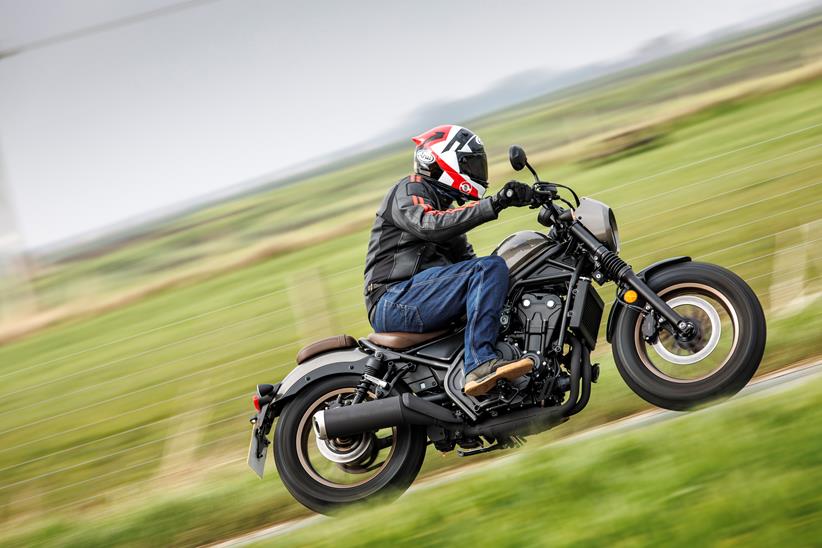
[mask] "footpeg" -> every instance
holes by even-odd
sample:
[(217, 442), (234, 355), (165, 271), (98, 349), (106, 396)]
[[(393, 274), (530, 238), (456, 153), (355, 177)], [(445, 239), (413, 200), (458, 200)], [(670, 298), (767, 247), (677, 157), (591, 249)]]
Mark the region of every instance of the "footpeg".
[(479, 454), (486, 453), (498, 450), (506, 449), (508, 447), (505, 447), (500, 444), (496, 444), (492, 445), (475, 449), (466, 450), (458, 449), (457, 452), (458, 456), (463, 457), (471, 456)]
[(525, 443), (526, 439), (519, 436), (513, 435), (493, 445), (475, 449), (463, 450), (459, 449), (457, 452), (458, 456), (463, 457), (469, 456), (501, 450), (521, 447)]
[(363, 379), (371, 383), (380, 387), (385, 390), (389, 388), (389, 383), (383, 380), (373, 376), (365, 372), (362, 376)]

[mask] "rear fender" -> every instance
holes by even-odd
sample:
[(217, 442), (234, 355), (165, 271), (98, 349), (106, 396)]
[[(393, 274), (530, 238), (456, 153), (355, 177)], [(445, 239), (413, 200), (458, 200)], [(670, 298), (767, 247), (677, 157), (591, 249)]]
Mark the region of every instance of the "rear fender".
[[(678, 264), (691, 261), (691, 257), (685, 256), (679, 256), (658, 261), (654, 263), (637, 273), (637, 277), (646, 282), (649, 277), (657, 271), (672, 265)], [(606, 339), (609, 344), (612, 341), (613, 333), (620, 315), (625, 307), (621, 302), (615, 301), (609, 313), (606, 330)]]
[(274, 397), (271, 402), (262, 406), (256, 417), (252, 418), (253, 432), (248, 458), (248, 464), (261, 479), (263, 475), (269, 442), (268, 437), (275, 420), (281, 413), (287, 402), (309, 384), (329, 376), (343, 374), (363, 374), (368, 355), (356, 348), (328, 352), (317, 356), (298, 365), (279, 383), (274, 386)]
[(368, 355), (356, 348), (327, 352), (306, 361), (294, 368), (280, 383), (275, 395), (268, 418), (272, 420), (280, 414), (287, 401), (299, 392), (309, 384), (331, 375), (348, 374), (363, 374)]

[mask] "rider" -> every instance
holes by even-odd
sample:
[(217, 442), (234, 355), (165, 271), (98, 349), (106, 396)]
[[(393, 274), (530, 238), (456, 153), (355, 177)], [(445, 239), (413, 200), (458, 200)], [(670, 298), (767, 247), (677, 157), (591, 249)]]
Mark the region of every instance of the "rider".
[[(444, 328), (462, 316), (466, 316), (464, 366), (465, 378), (464, 393), (473, 396), (485, 395), (502, 378), (512, 380), (530, 371), (535, 365), (530, 358), (508, 361), (499, 360), (495, 352), (500, 314), (508, 291), (508, 269), (503, 259), (497, 256), (477, 257), (464, 234), (471, 229), (496, 218), (501, 210), (510, 206), (525, 206), (531, 204), (532, 192), (530, 186), (511, 180), (495, 195), (481, 199), (487, 188), (487, 159), (483, 144), (477, 135), (464, 127), (443, 124), (415, 137), (414, 174), (401, 179), (390, 189), (377, 212), (369, 243), (365, 269), (365, 297), (369, 319), (376, 332), (429, 332)], [(459, 207), (449, 207), (456, 201)]]

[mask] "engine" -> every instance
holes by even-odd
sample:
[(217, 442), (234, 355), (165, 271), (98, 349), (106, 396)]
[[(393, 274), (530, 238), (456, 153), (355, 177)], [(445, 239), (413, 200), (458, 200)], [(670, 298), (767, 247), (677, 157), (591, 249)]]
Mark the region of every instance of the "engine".
[[(549, 287), (522, 293), (514, 302), (510, 303), (501, 320), (502, 327), (508, 341), (515, 344), (523, 351), (543, 355), (550, 346), (561, 319), (564, 301), (560, 296), (560, 287), (553, 289)], [(532, 231), (521, 231), (510, 236), (501, 243), (493, 253), (504, 258), (512, 275), (516, 274), (523, 266), (527, 265), (530, 259), (551, 245), (551, 240), (544, 234)]]
[(546, 348), (550, 348), (550, 344), (555, 331), (559, 325), (563, 307), (563, 302), (558, 295), (551, 293), (545, 293), (529, 292), (522, 295), (516, 305), (516, 313), (518, 322), (522, 329), (524, 341), (524, 350), (542, 355), (545, 353)]

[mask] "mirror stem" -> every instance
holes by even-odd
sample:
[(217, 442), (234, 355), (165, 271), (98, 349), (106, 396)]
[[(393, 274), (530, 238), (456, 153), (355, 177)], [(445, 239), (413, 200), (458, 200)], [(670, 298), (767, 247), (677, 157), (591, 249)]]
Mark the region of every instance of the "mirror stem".
[(536, 172), (530, 164), (531, 163), (526, 162), (525, 164), (528, 169), (532, 174), (535, 182), (539, 182), (539, 178)]

